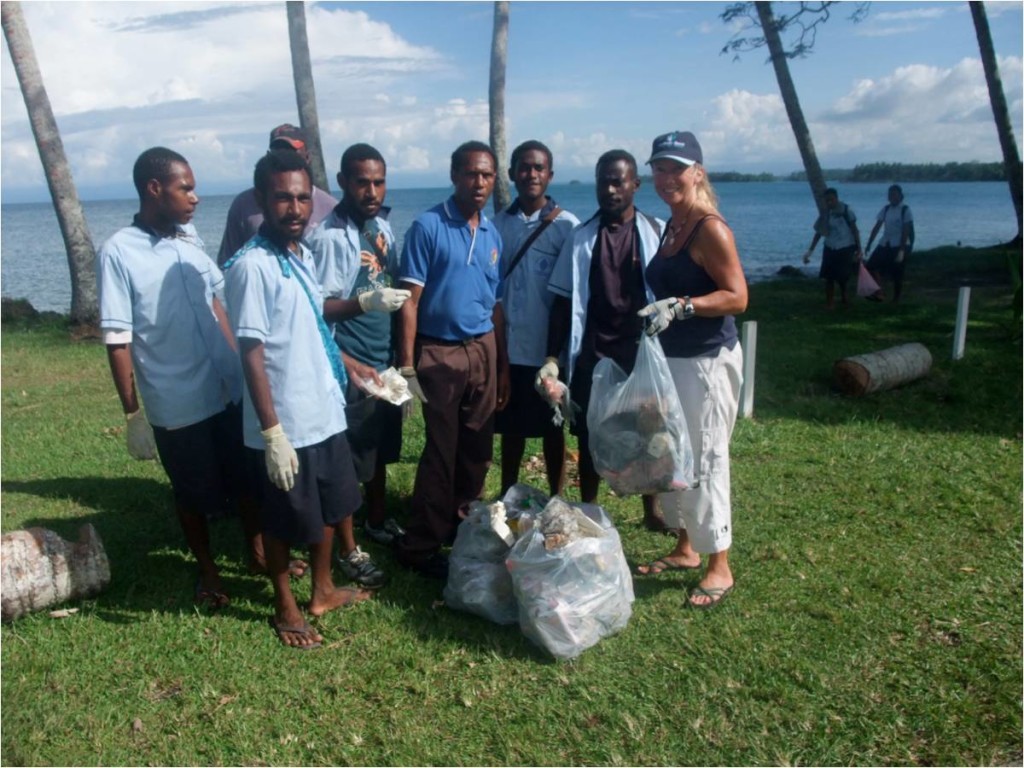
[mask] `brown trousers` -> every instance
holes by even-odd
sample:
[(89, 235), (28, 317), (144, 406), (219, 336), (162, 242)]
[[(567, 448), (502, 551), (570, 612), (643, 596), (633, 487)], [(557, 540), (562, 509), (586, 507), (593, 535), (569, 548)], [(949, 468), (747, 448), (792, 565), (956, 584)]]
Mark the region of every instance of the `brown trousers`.
[(406, 535), (398, 544), (400, 556), (413, 561), (424, 559), (435, 553), (452, 538), (459, 522), (458, 511), (460, 505), (480, 498), (492, 456), (496, 399), (496, 350), (494, 332), (463, 342), (449, 342), (418, 336), (415, 347), (417, 378), (427, 400), (422, 405), (425, 423), (425, 446), (420, 459), (414, 485), (411, 512)]

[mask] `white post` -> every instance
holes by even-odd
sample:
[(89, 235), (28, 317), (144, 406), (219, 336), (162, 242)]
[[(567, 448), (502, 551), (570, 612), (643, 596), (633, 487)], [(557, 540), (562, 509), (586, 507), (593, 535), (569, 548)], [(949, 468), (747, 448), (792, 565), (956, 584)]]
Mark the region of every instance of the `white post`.
[(952, 355), (952, 360), (958, 360), (962, 358), (964, 353), (970, 294), (970, 287), (966, 286), (961, 286), (959, 290), (956, 321), (954, 336)]
[(755, 380), (755, 369), (757, 334), (757, 321), (747, 321), (742, 324), (741, 331), (741, 344), (743, 351), (743, 381), (740, 396), (740, 416), (744, 418), (752, 417), (753, 411)]

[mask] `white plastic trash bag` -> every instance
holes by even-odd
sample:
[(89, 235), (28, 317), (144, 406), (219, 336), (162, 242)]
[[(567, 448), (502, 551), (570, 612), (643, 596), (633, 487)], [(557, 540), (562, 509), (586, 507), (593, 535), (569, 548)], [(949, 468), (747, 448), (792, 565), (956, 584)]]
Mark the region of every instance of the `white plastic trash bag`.
[(652, 494), (689, 488), (693, 481), (693, 456), (684, 415), (661, 345), (656, 338), (645, 334), (642, 338), (633, 372), (628, 376), (612, 359), (602, 358), (595, 367), (587, 421), (591, 456), (596, 470), (618, 495)]
[(521, 525), (520, 536), (509, 555), (507, 563), (519, 609), (519, 623), (524, 635), (558, 659), (573, 659), (603, 638), (624, 628), (630, 618), (633, 599), (632, 580), (617, 531), (609, 523), (607, 527), (555, 496), (541, 515), (529, 525)]
[(506, 520), (504, 504), (500, 501), (493, 504), (478, 502), (471, 504), (467, 517), (460, 523), (449, 559), (449, 576), (443, 595), (446, 604), (451, 608), (476, 614), (499, 624), (515, 624), (518, 617), (518, 610), (505, 560), (515, 539)]

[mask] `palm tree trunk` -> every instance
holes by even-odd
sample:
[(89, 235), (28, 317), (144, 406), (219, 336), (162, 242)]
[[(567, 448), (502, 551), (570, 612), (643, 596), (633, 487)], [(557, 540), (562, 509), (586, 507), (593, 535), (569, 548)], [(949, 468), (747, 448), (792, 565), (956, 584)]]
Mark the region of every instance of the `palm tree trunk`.
[(1018, 222), (1018, 234), (1015, 242), (1019, 245), (1024, 227), (1022, 216), (1022, 170), (1020, 154), (1013, 134), (1012, 125), (998, 67), (989, 25), (983, 3), (971, 1), (969, 4), (975, 28), (995, 122), (1004, 160), (1005, 169)]
[(494, 211), (499, 211), (508, 207), (511, 202), (509, 182), (505, 169), (507, 168), (507, 152), (505, 128), (505, 88), (509, 15), (509, 3), (505, 0), (498, 0), (494, 5), (494, 18), (490, 70), (489, 101), (490, 144), (497, 158), (496, 179), (494, 194)]
[(770, 2), (755, 2), (760, 23), (775, 71), (781, 94), (801, 156), (818, 212), (824, 211), (824, 193), (826, 186), (823, 173), (815, 152), (809, 129), (804, 118), (795, 87), (789, 71), (788, 64)]
[(286, 4), (288, 20), (290, 47), (300, 125), (307, 138), (310, 164), (314, 185), (326, 191), (330, 191), (326, 173), (320, 135), (316, 98), (311, 65), (303, 1), (299, 0), (288, 0)]
[(95, 251), (50, 103), (44, 85), (27, 26), (19, 3), (6, 0), (0, 4), (0, 19), (26, 107), (67, 253), (72, 295), (70, 317), (72, 324), (82, 326), (97, 326), (99, 318), (95, 266)]

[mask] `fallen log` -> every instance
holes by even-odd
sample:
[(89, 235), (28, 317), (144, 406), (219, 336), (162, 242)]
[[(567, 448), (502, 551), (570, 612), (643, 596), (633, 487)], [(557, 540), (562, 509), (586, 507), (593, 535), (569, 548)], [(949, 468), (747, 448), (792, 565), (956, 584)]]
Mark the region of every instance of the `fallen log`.
[(920, 343), (908, 343), (880, 351), (841, 359), (834, 364), (833, 379), (836, 387), (846, 395), (859, 396), (894, 388), (926, 376), (929, 372), (932, 362), (932, 357), (928, 349)]
[(52, 531), (41, 528), (31, 528), (4, 534), (0, 540), (0, 614), (3, 620), (8, 621), (66, 600), (92, 596), (103, 590), (110, 582), (109, 562), (99, 536), (92, 525), (86, 524), (79, 529), (79, 540), (75, 543), (66, 541)]

